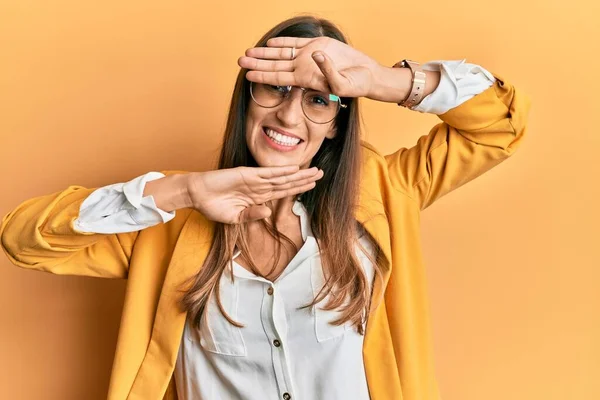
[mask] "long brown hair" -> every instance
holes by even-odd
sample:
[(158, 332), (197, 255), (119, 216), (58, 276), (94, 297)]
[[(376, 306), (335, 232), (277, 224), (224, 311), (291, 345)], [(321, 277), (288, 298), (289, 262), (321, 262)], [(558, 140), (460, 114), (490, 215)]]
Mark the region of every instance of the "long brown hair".
[[(324, 177), (317, 182), (315, 188), (301, 195), (301, 201), (307, 210), (312, 230), (319, 246), (325, 281), (325, 285), (312, 302), (302, 308), (314, 306), (330, 294), (329, 301), (322, 307), (329, 310), (339, 308), (341, 316), (331, 324), (340, 325), (350, 320), (363, 335), (363, 327), (371, 307), (370, 286), (354, 250), (357, 244), (362, 248), (357, 240), (361, 225), (353, 218), (358, 199), (361, 159), (360, 128), (358, 102), (356, 98), (342, 98), (342, 102), (349, 107), (341, 109), (334, 123), (337, 133), (333, 139), (325, 139), (310, 165), (324, 170)], [(233, 225), (216, 223), (211, 248), (199, 273), (190, 279), (191, 286), (181, 300), (182, 307), (199, 327), (210, 297), (214, 292), (220, 312), (232, 324), (239, 327), (244, 326), (230, 318), (223, 308), (220, 299), (219, 282), (226, 268), (230, 268), (234, 250), (236, 245), (254, 273), (259, 276), (266, 276), (259, 272), (250, 255), (246, 235), (246, 224)], [(245, 77), (247, 69), (240, 69), (232, 96), (218, 168), (222, 169), (243, 166), (258, 166), (247, 146), (245, 133), (246, 117), (250, 99), (249, 82)], [(315, 37), (326, 36), (347, 43), (346, 39), (340, 30), (328, 20), (303, 15), (286, 20), (274, 27), (259, 40), (255, 47), (265, 47), (268, 39), (281, 36), (294, 37)], [(276, 255), (271, 274), (278, 264), (282, 239), (298, 250), (292, 240), (278, 231), (274, 220), (266, 219), (260, 221), (276, 241)], [(370, 235), (364, 231), (376, 250), (373, 256), (362, 250), (375, 266), (375, 277), (380, 276), (381, 266), (384, 261), (382, 251)]]

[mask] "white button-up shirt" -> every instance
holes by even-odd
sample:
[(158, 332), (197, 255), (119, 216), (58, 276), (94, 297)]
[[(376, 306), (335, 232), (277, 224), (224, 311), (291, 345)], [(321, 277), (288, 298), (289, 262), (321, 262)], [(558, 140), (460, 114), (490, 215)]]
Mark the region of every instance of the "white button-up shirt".
[[(304, 244), (275, 282), (260, 278), (239, 265), (232, 259), (234, 283), (227, 271), (220, 282), (221, 298), (224, 309), (232, 318), (246, 327), (238, 328), (228, 323), (218, 310), (214, 297), (209, 302), (207, 323), (198, 330), (186, 322), (175, 368), (177, 391), (180, 400), (255, 399), (348, 399), (365, 400), (369, 398), (362, 356), (363, 339), (349, 323), (339, 326), (330, 325), (329, 321), (335, 320), (340, 312), (321, 310), (328, 298), (309, 309), (297, 309), (312, 301), (324, 283), (319, 252), (303, 205), (296, 201), (292, 210), (300, 219)], [(175, 215), (175, 211), (168, 213), (157, 207), (152, 196), (142, 197), (146, 182), (164, 177), (160, 172), (150, 172), (125, 183), (113, 184), (97, 189), (81, 204), (79, 217), (73, 222), (77, 230), (98, 233), (118, 233), (135, 231), (170, 221)], [(491, 86), (496, 78), (480, 66), (457, 61), (432, 61), (423, 65), (423, 69), (442, 72), (437, 89), (412, 109), (416, 111), (441, 114), (471, 98)], [(357, 254), (369, 281), (373, 281), (373, 267), (366, 256), (357, 248)], [(361, 244), (372, 254), (372, 245), (363, 237), (359, 237)]]
[[(187, 320), (175, 369), (178, 396), (184, 399), (296, 399), (314, 399), (337, 398), (369, 400), (362, 356), (363, 337), (348, 323), (336, 327), (328, 323), (341, 315), (339, 311), (321, 309), (328, 297), (312, 308), (299, 309), (314, 299), (325, 283), (317, 243), (311, 232), (305, 208), (299, 201), (293, 205), (293, 212), (300, 217), (302, 234), (304, 243), (279, 277), (273, 282), (257, 276), (233, 261), (234, 283), (228, 271), (220, 280), (221, 299), (225, 312), (235, 320), (243, 324), (243, 328), (233, 326), (221, 314), (213, 296), (208, 306), (208, 323), (197, 329)], [(357, 246), (356, 250), (369, 282), (373, 282), (373, 266)], [(372, 246), (363, 235), (359, 241), (372, 254)]]

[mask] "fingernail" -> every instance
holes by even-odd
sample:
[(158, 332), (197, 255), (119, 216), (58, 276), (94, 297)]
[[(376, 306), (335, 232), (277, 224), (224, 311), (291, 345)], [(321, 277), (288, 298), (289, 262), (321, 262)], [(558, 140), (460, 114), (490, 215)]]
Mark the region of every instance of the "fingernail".
[(318, 62), (322, 62), (324, 61), (324, 57), (322, 53), (316, 53), (312, 55), (313, 59)]

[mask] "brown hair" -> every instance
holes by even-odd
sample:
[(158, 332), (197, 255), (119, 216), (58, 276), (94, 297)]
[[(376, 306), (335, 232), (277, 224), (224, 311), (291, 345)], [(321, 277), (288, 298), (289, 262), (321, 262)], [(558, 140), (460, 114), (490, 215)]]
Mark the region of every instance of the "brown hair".
[[(314, 306), (329, 294), (330, 298), (323, 308), (329, 310), (339, 308), (341, 316), (331, 324), (340, 325), (350, 320), (363, 335), (363, 326), (371, 308), (370, 287), (354, 249), (357, 244), (361, 247), (357, 240), (361, 225), (353, 218), (358, 199), (361, 159), (360, 130), (358, 102), (356, 98), (342, 98), (343, 103), (349, 106), (341, 110), (334, 122), (337, 132), (334, 138), (325, 140), (311, 162), (311, 166), (316, 166), (324, 171), (324, 177), (317, 182), (315, 188), (301, 195), (301, 201), (307, 210), (312, 230), (319, 246), (325, 280), (325, 285), (312, 302), (302, 308)], [(233, 225), (216, 223), (213, 240), (209, 253), (199, 273), (190, 279), (191, 286), (181, 300), (182, 308), (188, 312), (198, 328), (210, 297), (214, 291), (219, 309), (225, 318), (232, 324), (239, 327), (243, 326), (230, 318), (222, 307), (218, 284), (226, 268), (230, 267), (234, 249), (236, 245), (254, 273), (262, 277), (250, 255), (246, 238), (245, 224)], [(247, 69), (240, 69), (232, 96), (218, 169), (245, 166), (258, 166), (247, 147), (245, 134), (246, 116), (250, 100), (249, 82), (245, 77)], [(341, 31), (329, 21), (311, 16), (298, 16), (282, 22), (265, 34), (254, 47), (265, 47), (268, 39), (281, 36), (294, 37), (315, 37), (326, 36), (347, 43)], [(274, 220), (260, 220), (269, 233), (277, 240), (276, 256), (271, 273), (278, 264), (282, 239), (298, 250), (292, 240), (278, 231)], [(362, 249), (374, 265), (376, 278), (381, 276), (381, 266), (385, 259), (381, 250), (371, 236), (365, 231), (375, 250), (374, 258)]]

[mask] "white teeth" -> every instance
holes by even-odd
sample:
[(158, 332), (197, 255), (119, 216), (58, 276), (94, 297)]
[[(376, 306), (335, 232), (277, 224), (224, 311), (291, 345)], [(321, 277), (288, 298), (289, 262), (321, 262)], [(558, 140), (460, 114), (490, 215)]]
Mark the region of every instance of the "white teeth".
[(288, 146), (293, 146), (297, 145), (300, 141), (300, 139), (298, 138), (294, 138), (289, 136), (283, 135), (268, 128), (265, 129), (265, 130), (268, 136), (277, 143), (281, 145)]

